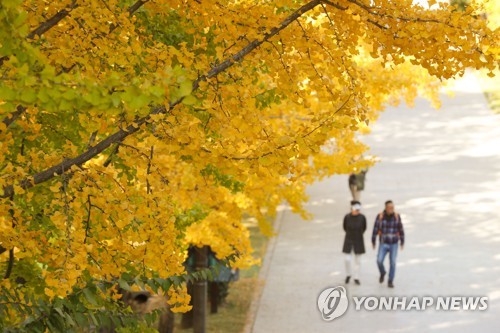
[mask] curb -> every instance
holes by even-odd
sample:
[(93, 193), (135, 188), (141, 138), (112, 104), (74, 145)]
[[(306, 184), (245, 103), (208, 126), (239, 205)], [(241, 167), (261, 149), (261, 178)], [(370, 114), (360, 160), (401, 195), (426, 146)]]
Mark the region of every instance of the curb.
[(269, 239), (269, 242), (267, 246), (265, 255), (258, 276), (258, 280), (259, 284), (256, 288), (252, 296), (252, 300), (248, 311), (246, 323), (242, 332), (243, 333), (252, 333), (257, 313), (260, 305), (260, 301), (265, 285), (265, 283), (273, 256), (277, 240), (278, 236), (279, 237), (281, 225), (286, 211), (289, 206), (285, 203), (277, 207), (283, 207), (283, 209), (278, 212), (273, 224), (273, 228), (276, 232), (275, 236)]

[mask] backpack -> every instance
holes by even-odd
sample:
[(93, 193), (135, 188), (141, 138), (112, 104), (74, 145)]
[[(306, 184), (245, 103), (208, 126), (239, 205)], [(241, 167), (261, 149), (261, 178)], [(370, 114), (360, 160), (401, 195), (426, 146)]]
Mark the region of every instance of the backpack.
[[(378, 219), (379, 223), (382, 223), (382, 221), (384, 213), (382, 212), (378, 214)], [(394, 212), (395, 217), (396, 221), (396, 222), (400, 222), (400, 215), (396, 212)], [(379, 237), (382, 233), (381, 228), (379, 228), (378, 233)], [(399, 231), (397, 234), (399, 238)]]
[(355, 175), (355, 179), (358, 191), (359, 190), (364, 190), (365, 181), (366, 171), (365, 172), (364, 170), (359, 173)]
[[(378, 220), (381, 221), (382, 221), (383, 216), (383, 212), (382, 212), (378, 214)], [(394, 212), (396, 219), (396, 221), (400, 220), (400, 215), (396, 212)]]

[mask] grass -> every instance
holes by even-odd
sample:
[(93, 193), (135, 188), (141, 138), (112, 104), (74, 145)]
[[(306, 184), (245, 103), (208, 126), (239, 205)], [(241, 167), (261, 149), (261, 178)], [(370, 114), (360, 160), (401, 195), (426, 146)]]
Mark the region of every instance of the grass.
[(490, 108), (496, 113), (500, 114), (500, 72), (496, 71), (494, 78), (487, 77), (486, 72), (481, 72), (479, 75), (479, 79), (480, 83), (488, 101)]
[(490, 106), (493, 111), (500, 114), (500, 92), (498, 91), (493, 91), (489, 92), (485, 92), (487, 98)]
[[(251, 304), (255, 294), (263, 287), (263, 282), (259, 280), (258, 276), (260, 268), (259, 266), (252, 266), (251, 268), (240, 271), (240, 276), (239, 280), (231, 283), (229, 289), (229, 294), (224, 303), (218, 309), (218, 313), (214, 314), (210, 314), (209, 308), (207, 306), (207, 321), (206, 323), (207, 333), (242, 333), (246, 324)], [(268, 238), (260, 233), (257, 224), (250, 220), (245, 223), (249, 228), (252, 245), (254, 249), (254, 256), (263, 259), (266, 249)], [(175, 332), (185, 333), (192, 332), (192, 329), (180, 329), (181, 314), (177, 314)]]

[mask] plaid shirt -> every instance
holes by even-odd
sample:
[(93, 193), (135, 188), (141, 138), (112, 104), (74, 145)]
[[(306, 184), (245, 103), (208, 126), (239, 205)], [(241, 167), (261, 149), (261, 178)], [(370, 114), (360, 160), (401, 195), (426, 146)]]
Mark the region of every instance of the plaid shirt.
[(401, 240), (401, 245), (404, 245), (404, 232), (402, 223), (401, 218), (399, 214), (393, 214), (392, 216), (388, 216), (385, 211), (381, 214), (377, 215), (375, 222), (373, 231), (372, 236), (372, 243), (375, 244), (377, 235), (379, 235), (379, 239), (380, 243), (394, 244)]

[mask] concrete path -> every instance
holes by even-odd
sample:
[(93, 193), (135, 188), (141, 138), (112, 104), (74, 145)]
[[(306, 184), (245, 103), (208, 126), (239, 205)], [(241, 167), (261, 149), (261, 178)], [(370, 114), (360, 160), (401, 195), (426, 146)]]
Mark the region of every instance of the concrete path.
[[(266, 280), (253, 327), (253, 333), (390, 332), (500, 332), (500, 115), (494, 115), (489, 109), (475, 77), (469, 76), (458, 84), (455, 98), (444, 96), (442, 109), (437, 111), (431, 108), (426, 100), (418, 100), (414, 109), (403, 106), (387, 110), (380, 118), (371, 135), (363, 139), (372, 147), (371, 153), (380, 157), (382, 161), (367, 174), (366, 190), (362, 194), (363, 209), (369, 224), (365, 239), (367, 251), (362, 260), (361, 275), (362, 286), (346, 285), (349, 296), (438, 296), (485, 295), (489, 297), (489, 309), (482, 312), (446, 311), (355, 311), (352, 301), (346, 314), (328, 323), (322, 320), (316, 304), (319, 293), (326, 287), (344, 285), (344, 264), (341, 249), (343, 240), (342, 217), (348, 212), (350, 196), (346, 176), (332, 177), (310, 187), (308, 208), (315, 216), (312, 221), (303, 221), (288, 210), (283, 213), (274, 247), (270, 249)], [(399, 252), (394, 290), (378, 282), (378, 272), (370, 240), (374, 219), (386, 199), (392, 199), (401, 214), (407, 236), (405, 249)]]

